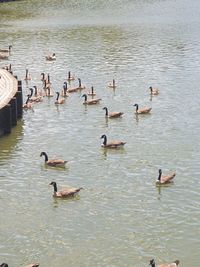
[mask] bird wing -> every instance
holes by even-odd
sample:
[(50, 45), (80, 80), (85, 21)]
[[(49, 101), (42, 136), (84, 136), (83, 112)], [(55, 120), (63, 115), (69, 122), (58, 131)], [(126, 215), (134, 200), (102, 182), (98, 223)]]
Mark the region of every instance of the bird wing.
[(65, 164), (67, 161), (60, 159), (53, 159), (51, 160), (50, 160), (46, 163), (49, 165), (55, 166), (61, 164)]
[(171, 182), (171, 181), (175, 176), (177, 174), (173, 173), (165, 176), (161, 176), (161, 182), (165, 183), (170, 182)]
[(122, 112), (111, 112), (107, 115), (110, 117), (114, 117), (112, 118), (117, 117), (118, 117), (122, 115), (124, 113)]

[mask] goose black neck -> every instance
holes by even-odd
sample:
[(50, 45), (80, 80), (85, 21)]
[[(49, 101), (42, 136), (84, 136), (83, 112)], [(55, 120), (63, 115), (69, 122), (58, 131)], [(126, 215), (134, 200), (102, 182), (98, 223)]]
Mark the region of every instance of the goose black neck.
[(115, 79), (113, 79), (113, 86), (115, 86)]
[(26, 76), (24, 77), (28, 78), (28, 69), (26, 69)]
[(55, 194), (57, 191), (57, 184), (55, 183), (53, 184), (54, 190)]
[(41, 153), (43, 154), (45, 158), (45, 162), (49, 161), (48, 160), (48, 157), (46, 153), (45, 152)]
[(71, 77), (71, 72), (69, 70), (68, 75), (68, 79), (72, 78)]
[(94, 87), (92, 85), (91, 89), (92, 95), (94, 92)]
[(82, 83), (81, 85), (81, 79), (80, 78), (78, 79), (79, 83), (79, 87), (81, 87)]
[(138, 110), (138, 104), (135, 104), (136, 108), (136, 113)]
[(57, 92), (57, 96), (56, 100), (58, 101), (59, 97), (59, 92)]
[(30, 89), (31, 93), (30, 97), (32, 97), (33, 93), (33, 89), (31, 87)]
[(108, 108), (106, 107), (104, 108), (106, 113), (105, 114), (107, 117), (108, 115)]
[(47, 80), (49, 84), (50, 82), (50, 75), (48, 73), (48, 77)]
[(155, 261), (154, 261), (150, 263), (151, 267), (157, 267), (155, 265)]
[(37, 96), (37, 86), (34, 86), (35, 90), (35, 96)]
[(28, 95), (26, 102), (26, 104), (28, 104), (30, 97), (30, 95)]
[(159, 171), (158, 181), (162, 180), (161, 179), (162, 173), (163, 172)]
[(87, 100), (87, 95), (85, 94), (83, 96), (85, 99), (85, 103)]
[(103, 137), (104, 139), (103, 143), (106, 147), (107, 142), (107, 138), (105, 134)]

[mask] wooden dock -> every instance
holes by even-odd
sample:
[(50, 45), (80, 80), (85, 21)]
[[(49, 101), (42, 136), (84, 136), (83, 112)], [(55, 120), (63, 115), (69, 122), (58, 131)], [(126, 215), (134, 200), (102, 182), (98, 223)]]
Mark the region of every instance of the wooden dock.
[(17, 120), (21, 118), (22, 116), (22, 108), (23, 104), (22, 89), (21, 81), (18, 81), (16, 76), (12, 76), (14, 75), (8, 71), (4, 69), (0, 69), (0, 136), (2, 135), (11, 133), (11, 131), (12, 127), (17, 125)]

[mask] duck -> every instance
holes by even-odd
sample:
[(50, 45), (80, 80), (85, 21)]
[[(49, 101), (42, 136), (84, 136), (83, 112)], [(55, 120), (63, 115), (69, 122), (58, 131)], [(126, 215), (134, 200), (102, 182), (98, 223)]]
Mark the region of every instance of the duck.
[(101, 146), (105, 148), (119, 148), (123, 147), (126, 143), (127, 142), (120, 141), (116, 141), (116, 140), (108, 142), (107, 141), (107, 137), (105, 134), (101, 136), (101, 139), (104, 139), (103, 142)]
[(22, 108), (27, 110), (28, 109), (32, 109), (33, 108), (33, 104), (31, 103), (30, 102), (30, 96), (28, 93), (27, 98), (27, 99), (25, 103)]
[(116, 88), (116, 83), (114, 78), (112, 81), (113, 82), (109, 82), (108, 85), (109, 88)]
[(159, 93), (159, 89), (154, 88), (151, 86), (149, 87), (150, 91), (150, 94), (153, 95), (158, 95)]
[(121, 117), (124, 113), (122, 112), (109, 112), (108, 114), (108, 109), (109, 108), (105, 107), (102, 109), (105, 110), (106, 114), (105, 112), (105, 117), (110, 118), (117, 118)]
[(64, 167), (67, 162), (67, 161), (60, 159), (53, 159), (49, 160), (46, 152), (41, 152), (40, 157), (44, 156), (45, 158), (45, 164), (49, 166), (56, 167)]
[(63, 87), (63, 91), (62, 89), (61, 94), (63, 97), (67, 97), (70, 95), (68, 94), (67, 93), (67, 89), (68, 87), (67, 82), (64, 82)]
[(160, 169), (158, 170), (159, 174), (159, 175), (156, 181), (156, 185), (159, 185), (171, 183), (173, 182), (173, 178), (177, 175), (176, 174), (175, 172), (167, 175), (166, 176), (162, 176), (162, 170)]
[(149, 112), (153, 109), (148, 107), (140, 108), (139, 110), (139, 105), (138, 104), (134, 104), (134, 105), (136, 108), (136, 112), (134, 113), (139, 114), (146, 114), (151, 113)]
[(71, 75), (71, 71), (69, 71), (68, 74), (68, 78), (67, 79), (69, 82), (75, 80), (75, 76), (73, 75)]
[(10, 53), (11, 51), (12, 45), (9, 45), (8, 49), (0, 49), (0, 53)]
[(83, 189), (82, 187), (78, 188), (68, 188), (57, 191), (59, 190), (57, 190), (57, 186), (56, 182), (52, 182), (48, 185), (52, 185), (54, 188), (54, 192), (53, 197), (59, 198), (63, 198), (74, 197), (79, 191)]
[(88, 92), (87, 95), (91, 96), (95, 96), (96, 94), (94, 90), (94, 87), (92, 85), (91, 89), (92, 90)]
[(56, 56), (54, 52), (53, 54), (45, 56), (46, 60), (51, 61), (52, 61), (56, 60)]
[(60, 99), (59, 98), (60, 93), (58, 92), (56, 92), (57, 95), (55, 103), (56, 105), (59, 104), (64, 104), (65, 103), (65, 99), (64, 98)]
[(81, 96), (85, 98), (83, 104), (88, 105), (98, 104), (100, 102), (101, 98), (92, 99), (88, 100), (87, 97), (87, 96), (88, 95), (84, 94)]
[(26, 80), (27, 81), (32, 79), (28, 69), (26, 69), (26, 72), (24, 80)]
[(173, 261), (175, 262), (162, 264), (156, 266), (155, 261), (153, 258), (151, 261), (150, 259), (150, 264), (148, 264), (152, 267), (177, 267), (179, 265), (180, 261), (178, 260)]

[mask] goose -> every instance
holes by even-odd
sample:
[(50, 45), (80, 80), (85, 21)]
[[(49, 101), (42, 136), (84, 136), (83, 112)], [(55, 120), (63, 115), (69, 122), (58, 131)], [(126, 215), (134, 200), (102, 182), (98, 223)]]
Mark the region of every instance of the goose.
[(54, 52), (53, 54), (45, 56), (46, 60), (51, 61), (52, 61), (56, 60), (56, 56)]
[(30, 102), (39, 102), (43, 101), (42, 97), (40, 96), (33, 96), (33, 88), (29, 88), (30, 92), (31, 90), (30, 98)]
[(171, 263), (161, 264), (156, 266), (155, 261), (153, 258), (151, 261), (150, 259), (150, 264), (148, 264), (152, 267), (177, 267), (179, 265), (180, 261), (179, 260), (175, 260), (175, 261)]
[(115, 141), (117, 140), (113, 141), (107, 142), (107, 137), (105, 134), (101, 136), (101, 139), (104, 139), (102, 144), (101, 146), (105, 148), (119, 148), (123, 147), (126, 143), (127, 142), (119, 141)]
[(54, 192), (53, 197), (60, 198), (64, 198), (73, 197), (82, 189), (83, 189), (82, 187), (78, 188), (69, 188), (63, 189), (58, 191), (57, 189), (57, 185), (56, 182), (52, 182), (48, 185), (52, 185), (54, 188)]
[(54, 95), (54, 93), (51, 87), (49, 86), (45, 88), (46, 92), (46, 96), (49, 97), (53, 97)]
[(2, 68), (10, 72), (12, 71), (12, 65), (10, 64), (6, 65)]
[(32, 109), (33, 108), (33, 104), (29, 102), (30, 100), (30, 96), (28, 93), (27, 98), (27, 99), (24, 105), (23, 104), (23, 109)]
[(87, 96), (88, 95), (84, 94), (81, 96), (85, 98), (83, 104), (88, 105), (98, 104), (100, 102), (101, 98), (99, 98), (87, 100)]
[(83, 84), (82, 86), (82, 82), (80, 78), (78, 78), (79, 86), (78, 84), (78, 89), (81, 90), (86, 88)]
[(159, 175), (156, 182), (157, 185), (167, 184), (173, 182), (173, 178), (174, 178), (176, 174), (175, 172), (165, 176), (162, 176), (162, 170), (160, 169), (158, 170), (159, 174)]
[(9, 267), (7, 263), (2, 263), (0, 266), (1, 267)]
[(87, 95), (91, 96), (95, 96), (96, 94), (94, 90), (94, 87), (92, 85), (91, 89), (92, 90), (88, 92)]
[(8, 49), (0, 49), (0, 53), (10, 53), (11, 51), (12, 45), (9, 45)]
[(46, 152), (41, 152), (40, 157), (44, 156), (45, 158), (45, 164), (49, 166), (56, 167), (64, 167), (67, 162), (67, 161), (60, 159), (54, 159), (48, 160), (48, 157)]
[(27, 68), (26, 71), (26, 72), (24, 80), (29, 81), (27, 80), (31, 80), (31, 76)]
[(63, 87), (63, 91), (62, 89), (61, 94), (63, 97), (67, 97), (70, 95), (68, 94), (67, 93), (67, 86), (68, 88), (67, 82), (64, 82)]
[(159, 90), (155, 88), (152, 88), (152, 86), (149, 87), (150, 90), (150, 94), (153, 95), (158, 95), (159, 94)]
[(121, 112), (112, 112), (108, 113), (108, 109), (109, 108), (105, 107), (102, 109), (105, 110), (106, 114), (105, 112), (105, 117), (110, 118), (116, 118), (120, 117), (125, 113)]
[(56, 105), (59, 104), (64, 104), (65, 103), (65, 99), (64, 98), (60, 99), (59, 98), (60, 93), (58, 92), (56, 92), (57, 95), (55, 103)]
[(71, 75), (71, 71), (69, 71), (68, 74), (68, 78), (67, 79), (68, 81), (72, 81), (75, 80), (75, 76), (73, 75)]
[(35, 90), (34, 95), (36, 96), (34, 97), (39, 97), (44, 96), (44, 95), (41, 90), (39, 90), (37, 86), (33, 86)]
[(116, 83), (114, 78), (111, 83), (110, 81), (108, 84), (108, 87), (112, 88), (116, 88)]
[(136, 112), (134, 113), (139, 114), (145, 114), (150, 113), (150, 112), (152, 108), (147, 107), (143, 108), (140, 108), (140, 110), (138, 104), (134, 104), (134, 105), (136, 108)]

